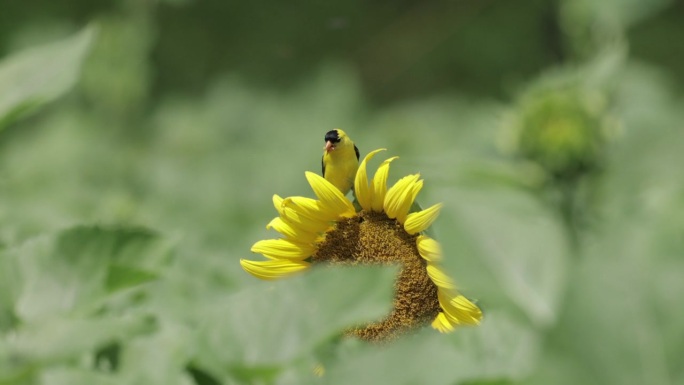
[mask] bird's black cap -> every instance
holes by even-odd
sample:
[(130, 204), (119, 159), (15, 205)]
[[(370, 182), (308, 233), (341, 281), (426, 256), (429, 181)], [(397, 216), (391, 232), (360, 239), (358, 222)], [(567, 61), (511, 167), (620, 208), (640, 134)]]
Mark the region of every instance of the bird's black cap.
[(341, 139), (340, 140), (339, 134), (337, 130), (331, 130), (326, 133), (324, 138), (325, 142), (328, 142), (329, 141), (333, 143), (339, 143)]

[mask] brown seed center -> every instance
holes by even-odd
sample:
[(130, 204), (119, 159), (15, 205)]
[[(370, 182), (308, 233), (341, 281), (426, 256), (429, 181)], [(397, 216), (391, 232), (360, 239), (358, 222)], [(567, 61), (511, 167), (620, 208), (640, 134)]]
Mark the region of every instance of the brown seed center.
[(339, 221), (334, 229), (327, 233), (325, 241), (319, 245), (317, 252), (312, 258), (312, 262), (339, 265), (401, 265), (400, 270), (394, 285), (395, 293), (392, 311), (382, 320), (351, 329), (346, 333), (370, 341), (382, 341), (390, 339), (430, 321), (436, 316), (440, 309), (437, 296), (437, 288), (427, 274), (425, 261), (421, 258), (416, 246), (417, 235), (411, 235), (406, 232), (401, 224), (382, 213), (360, 211), (355, 217)]

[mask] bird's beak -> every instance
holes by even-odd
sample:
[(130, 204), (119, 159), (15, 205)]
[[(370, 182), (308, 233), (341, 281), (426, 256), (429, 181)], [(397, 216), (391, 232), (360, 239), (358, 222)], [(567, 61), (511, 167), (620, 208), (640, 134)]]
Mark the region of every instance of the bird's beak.
[(325, 150), (327, 154), (335, 148), (332, 142), (331, 141), (327, 141), (325, 145)]

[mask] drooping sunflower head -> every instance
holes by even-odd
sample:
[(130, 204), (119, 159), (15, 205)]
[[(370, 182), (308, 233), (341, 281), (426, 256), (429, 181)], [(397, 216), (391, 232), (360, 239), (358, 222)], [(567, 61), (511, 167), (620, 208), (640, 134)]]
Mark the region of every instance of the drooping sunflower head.
[(424, 233), (438, 216), (442, 204), (437, 204), (423, 210), (412, 212), (416, 197), (424, 184), (418, 174), (403, 177), (388, 189), (386, 185), (390, 164), (396, 157), (383, 161), (369, 182), (367, 174), (367, 162), (383, 149), (369, 153), (360, 164), (355, 178), (354, 189), (360, 210), (335, 187), (320, 176), (307, 171), (306, 177), (318, 199), (299, 197), (281, 198), (275, 194), (273, 201), (279, 215), (266, 226), (281, 233), (283, 238), (258, 241), (253, 246), (251, 251), (262, 254), (268, 259), (263, 261), (241, 260), (242, 268), (254, 276), (264, 279), (276, 279), (308, 269), (317, 264), (342, 265), (399, 265), (400, 269), (395, 282), (395, 295), (391, 312), (384, 319), (348, 330), (347, 334), (371, 341), (386, 340), (427, 323), (441, 332), (450, 332), (460, 325), (477, 325), (483, 315), (478, 307), (458, 292), (453, 282), (444, 272), (440, 264), (442, 255), (439, 243)]

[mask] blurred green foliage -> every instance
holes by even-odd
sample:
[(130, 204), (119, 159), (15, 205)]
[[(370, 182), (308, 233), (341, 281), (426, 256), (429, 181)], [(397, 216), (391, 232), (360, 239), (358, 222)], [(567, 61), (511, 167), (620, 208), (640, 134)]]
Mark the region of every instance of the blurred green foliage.
[[(39, 1), (4, 3), (0, 15), (0, 292), (0, 384), (305, 384), (309, 383), (474, 384), (684, 384), (684, 309), (680, 303), (684, 288), (684, 148), (681, 51), (681, 2), (624, 0), (543, 2), (459, 1), (290, 4), (235, 3), (212, 1)], [(467, 295), (478, 299), (486, 314), (482, 325), (443, 336), (428, 328), (390, 344), (377, 346), (340, 338), (343, 328), (380, 317), (390, 305), (393, 269), (318, 270), (279, 282), (259, 282), (240, 270), (238, 262), (256, 240), (277, 236), (263, 227), (274, 215), (271, 194), (312, 196), (302, 172), (317, 171), (324, 132), (341, 126), (354, 138), (363, 154), (382, 146), (402, 158), (392, 164), (391, 182), (408, 172), (421, 172), (427, 183), (419, 201), (446, 203), (434, 229), (446, 252), (445, 265)], [(323, 378), (313, 373), (322, 364)]]

